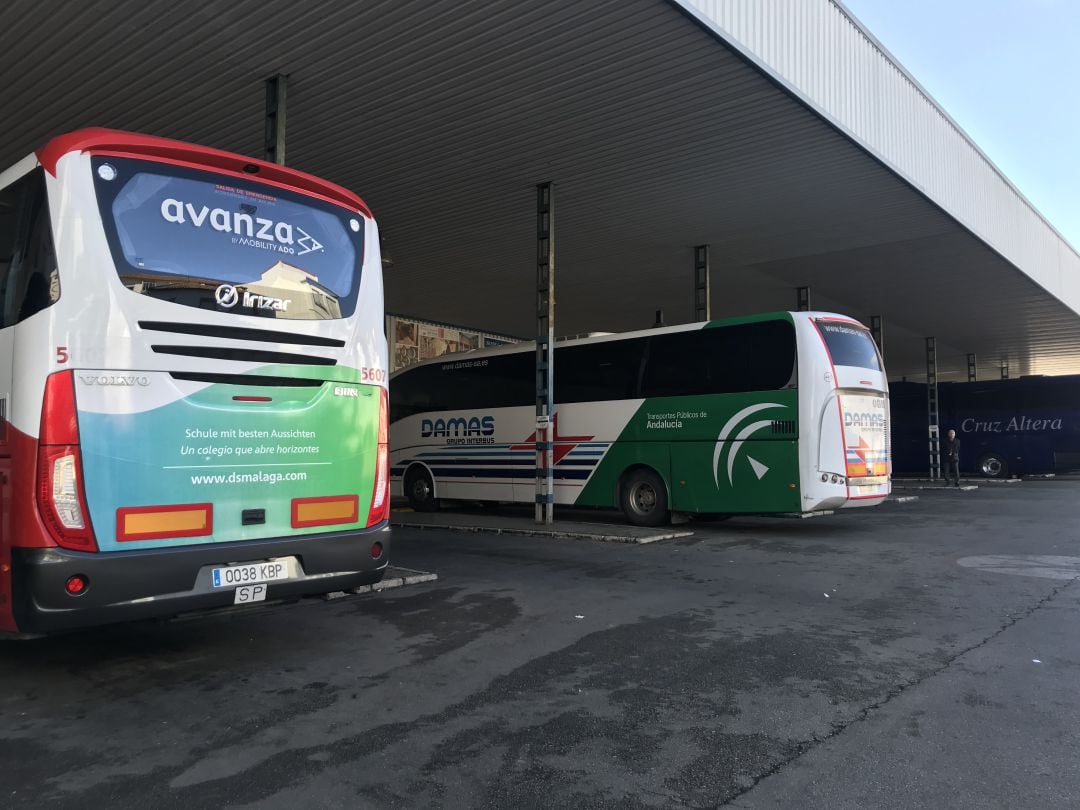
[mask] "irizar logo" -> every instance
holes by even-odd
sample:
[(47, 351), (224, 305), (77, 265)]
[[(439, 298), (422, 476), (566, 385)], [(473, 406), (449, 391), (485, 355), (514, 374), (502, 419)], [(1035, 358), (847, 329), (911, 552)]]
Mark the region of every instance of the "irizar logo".
[[(250, 308), (283, 311), (287, 311), (291, 300), (256, 294), (245, 290), (242, 297), (242, 306)], [(215, 300), (218, 305), (224, 308), (231, 308), (241, 302), (240, 291), (232, 284), (220, 284), (215, 291)]]
[(421, 438), (450, 437), (471, 437), (492, 436), (495, 430), (495, 420), (493, 416), (473, 417), (457, 417), (446, 419), (421, 419)]
[[(200, 229), (207, 224), (215, 231), (236, 235), (239, 239), (233, 241), (238, 244), (260, 247), (283, 246), (299, 246), (299, 250), (292, 248), (282, 251), (299, 256), (318, 251), (324, 251), (324, 246), (303, 229), (286, 222), (280, 222), (242, 212), (231, 212), (221, 208), (210, 208), (204, 205), (197, 209), (193, 205), (174, 198), (165, 198), (160, 205), (161, 215), (168, 222), (178, 224), (188, 223)], [(258, 240), (269, 245), (250, 242), (246, 240)]]
[(234, 306), (238, 303), (239, 297), (238, 292), (235, 286), (227, 284), (221, 284), (215, 291), (215, 300), (218, 305), (225, 308), (230, 308)]
[(341, 397), (350, 397), (359, 398), (360, 395), (358, 390), (354, 388), (337, 386), (334, 389), (334, 395)]
[[(787, 406), (777, 403), (760, 403), (740, 410), (727, 421), (718, 436), (713, 455), (714, 482), (719, 490), (719, 467), (722, 455), (727, 447), (726, 472), (729, 484), (733, 486), (733, 474), (735, 461), (744, 442), (755, 433), (772, 425), (773, 419), (757, 421), (747, 425), (737, 432), (729, 445), (728, 440), (734, 430), (746, 419), (756, 413), (773, 408), (787, 409)], [(759, 481), (769, 472), (769, 467), (748, 455), (747, 460)]]

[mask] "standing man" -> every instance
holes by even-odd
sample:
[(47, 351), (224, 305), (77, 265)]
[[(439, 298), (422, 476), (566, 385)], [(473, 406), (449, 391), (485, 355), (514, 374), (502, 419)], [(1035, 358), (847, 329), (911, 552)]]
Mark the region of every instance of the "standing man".
[(955, 481), (955, 487), (960, 488), (959, 477), (959, 464), (960, 442), (956, 435), (956, 430), (950, 429), (945, 440), (942, 444), (941, 450), (944, 462), (944, 473), (945, 485), (948, 486), (950, 477)]

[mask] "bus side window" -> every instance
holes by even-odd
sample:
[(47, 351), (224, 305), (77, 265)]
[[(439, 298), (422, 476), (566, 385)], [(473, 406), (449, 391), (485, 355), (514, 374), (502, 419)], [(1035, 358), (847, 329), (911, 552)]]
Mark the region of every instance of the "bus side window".
[(740, 352), (745, 362), (743, 374), (744, 388), (738, 390), (774, 390), (797, 387), (796, 339), (793, 325), (787, 321), (771, 320), (737, 326), (743, 343)]
[(642, 382), (642, 396), (647, 397), (681, 396), (708, 393), (713, 388), (709, 379), (709, 367), (704, 336), (705, 330), (696, 330), (659, 335), (649, 338), (649, 350)]
[(438, 380), (437, 374), (439, 370), (437, 366), (420, 366), (409, 370), (395, 377), (389, 385), (391, 420), (395, 421), (426, 411), (439, 409), (437, 402), (440, 392), (433, 383)]
[(562, 403), (630, 399), (638, 397), (637, 384), (645, 348), (645, 339), (607, 341), (562, 348), (556, 347), (554, 395), (555, 402)]
[[(394, 421), (421, 413), (484, 409), (528, 405), (533, 402), (534, 392), (533, 381), (534, 355), (530, 352), (501, 355), (479, 360), (463, 355), (460, 360), (448, 355), (446, 362), (411, 368), (395, 377), (390, 386), (391, 418)], [(469, 365), (475, 362), (484, 365)]]
[(462, 408), (479, 409), (502, 407), (527, 406), (534, 402), (535, 394), (534, 374), (535, 370), (535, 352), (519, 352), (510, 354), (493, 356), (487, 359), (487, 365), (471, 368), (467, 381), (467, 388)]
[(796, 340), (794, 328), (788, 321), (770, 320), (705, 330), (701, 333), (705, 343), (702, 347), (709, 367), (708, 376), (712, 393), (725, 393), (778, 390), (796, 387)]
[(19, 181), (18, 222), (14, 247), (5, 279), (3, 303), (3, 326), (10, 326), (22, 321), (53, 304), (59, 299), (60, 287), (43, 171), (38, 168)]
[(643, 396), (653, 397), (777, 390), (793, 386), (795, 381), (795, 334), (793, 326), (788, 322), (775, 320), (651, 336), (649, 354), (643, 381)]

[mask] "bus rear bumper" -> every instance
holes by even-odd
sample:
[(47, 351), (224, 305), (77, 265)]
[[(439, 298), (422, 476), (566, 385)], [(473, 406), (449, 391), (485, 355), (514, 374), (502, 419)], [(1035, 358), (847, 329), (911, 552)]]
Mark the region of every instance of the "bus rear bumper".
[[(234, 604), (235, 587), (212, 588), (210, 573), (215, 566), (294, 557), (298, 564), (289, 579), (267, 583), (266, 600), (273, 602), (343, 590), (380, 581), (387, 567), (390, 548), (390, 531), (387, 523), (370, 529), (275, 539), (104, 553), (77, 552), (58, 548), (12, 548), (12, 584), (14, 616), (20, 633), (42, 634), (112, 623), (166, 617), (188, 612), (230, 607)], [(88, 586), (80, 595), (68, 594), (65, 583), (76, 574), (86, 579)], [(372, 557), (375, 542), (383, 544), (379, 558)]]

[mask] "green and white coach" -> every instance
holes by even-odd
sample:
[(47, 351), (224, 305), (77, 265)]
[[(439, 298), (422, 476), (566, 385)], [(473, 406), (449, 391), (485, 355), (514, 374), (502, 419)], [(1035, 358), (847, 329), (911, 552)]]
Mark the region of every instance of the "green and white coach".
[[(556, 504), (621, 508), (631, 523), (656, 526), (668, 521), (671, 512), (722, 514), (805, 513), (881, 503), (890, 493), (888, 388), (880, 354), (866, 327), (846, 316), (817, 312), (781, 312), (559, 342), (555, 353), (554, 472)], [(530, 342), (510, 347), (470, 352), (429, 361), (397, 373), (391, 387), (391, 473), (394, 484), (418, 511), (436, 508), (440, 499), (533, 502), (535, 491), (534, 347)]]

